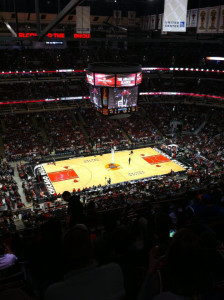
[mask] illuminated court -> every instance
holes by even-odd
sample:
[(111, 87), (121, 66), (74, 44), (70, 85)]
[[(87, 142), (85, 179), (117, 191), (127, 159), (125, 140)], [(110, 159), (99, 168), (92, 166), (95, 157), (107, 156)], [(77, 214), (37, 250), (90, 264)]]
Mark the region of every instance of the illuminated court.
[(107, 184), (107, 180), (110, 178), (112, 184), (161, 175), (168, 174), (172, 170), (175, 172), (185, 171), (184, 167), (176, 161), (175, 162), (171, 160), (165, 155), (150, 147), (146, 148), (133, 150), (134, 154), (130, 154), (130, 151), (123, 151), (115, 152), (114, 162), (115, 168), (111, 169), (109, 166), (111, 162), (112, 153), (86, 157), (80, 157), (56, 162), (56, 165), (52, 164), (42, 164), (42, 166), (45, 170), (53, 186), (57, 193), (61, 193), (66, 190), (71, 191), (75, 188), (76, 189), (95, 186), (100, 184), (103, 185)]

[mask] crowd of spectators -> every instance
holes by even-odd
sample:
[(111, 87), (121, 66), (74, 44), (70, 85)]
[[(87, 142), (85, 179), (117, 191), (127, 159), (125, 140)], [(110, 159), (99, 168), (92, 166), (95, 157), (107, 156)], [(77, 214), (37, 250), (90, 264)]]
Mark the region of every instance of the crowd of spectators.
[(93, 110), (84, 110), (82, 113), (85, 125), (85, 128), (89, 136), (90, 141), (94, 150), (99, 151), (110, 151), (111, 147), (114, 146), (118, 149), (126, 147), (129, 147), (129, 142), (127, 138), (119, 125), (116, 120), (106, 118)]
[(0, 209), (1, 211), (5, 210), (9, 210), (13, 209), (20, 208), (23, 206), (21, 199), (21, 196), (18, 191), (18, 187), (17, 183), (14, 178), (14, 168), (9, 164), (5, 162), (1, 162), (0, 167)]
[(199, 128), (202, 123), (206, 121), (210, 110), (207, 108), (196, 107), (195, 105), (182, 105), (175, 103), (172, 104), (165, 103), (161, 104), (154, 104), (145, 106), (144, 108), (159, 130), (164, 134), (169, 136), (171, 134), (175, 131), (175, 126), (171, 126), (172, 122), (178, 122), (182, 131), (186, 133), (192, 134)]
[[(89, 62), (106, 61), (140, 62), (143, 66), (166, 67), (172, 66), (185, 67), (196, 67), (218, 69), (222, 69), (223, 65), (222, 61), (208, 61), (204, 58), (208, 56), (222, 56), (222, 47), (216, 44), (212, 45), (185, 43), (179, 43), (174, 48), (172, 43), (155, 43), (143, 46), (136, 47), (136, 44), (130, 44), (128, 49), (122, 47), (98, 46), (100, 45), (91, 46), (91, 48), (85, 47), (85, 49), (76, 48), (58, 49), (26, 49), (2, 50), (2, 59), (0, 59), (1, 71), (27, 70), (44, 69), (59, 69), (72, 68), (81, 69), (86, 68)], [(184, 47), (185, 51), (181, 51)]]
[[(72, 290), (68, 289), (66, 294), (71, 296), (75, 293), (97, 295), (99, 299), (103, 299), (96, 293), (104, 293), (104, 288), (93, 289), (91, 285), (92, 279), (98, 287), (99, 272), (95, 279), (90, 275), (87, 261), (83, 260), (85, 256), (83, 245), (84, 240), (79, 234), (79, 242), (70, 237), (69, 249), (76, 256), (69, 255), (63, 256), (65, 237), (74, 230), (78, 234), (83, 232), (88, 232), (94, 248), (91, 258), (99, 262), (96, 271), (100, 272), (101, 268), (107, 268), (111, 263), (122, 271), (109, 273), (108, 284), (112, 287), (111, 281), (118, 280), (120, 289), (120, 299), (152, 299), (161, 293), (169, 293), (164, 299), (172, 299), (170, 293), (177, 295), (181, 297), (190, 297), (196, 292), (203, 299), (222, 299), (223, 291), (220, 283), (223, 279), (223, 259), (222, 255), (223, 229), (223, 177), (214, 177), (212, 183), (208, 183), (206, 188), (198, 188), (196, 176), (189, 173), (188, 180), (175, 175), (168, 175), (161, 180), (146, 180), (114, 186), (96, 187), (76, 193), (67, 200), (68, 209), (70, 218), (67, 224), (66, 209), (62, 206), (43, 210), (29, 211), (22, 213), (22, 218), (28, 230), (19, 235), (13, 233), (9, 239), (7, 234), (2, 240), (7, 248), (7, 252), (13, 253), (21, 263), (26, 260), (24, 271), (26, 276), (20, 288), (28, 294), (37, 299), (62, 299), (63, 285), (67, 283), (68, 277), (63, 278), (63, 274), (73, 270), (81, 270), (88, 277), (88, 281), (82, 281), (82, 275), (78, 276), (80, 288), (74, 282)], [(168, 273), (166, 258), (170, 258), (171, 252), (174, 256)], [(158, 272), (163, 283), (163, 287), (156, 283)], [(84, 201), (77, 213), (77, 206), (80, 196)], [(110, 296), (118, 291), (114, 287), (113, 291), (106, 289)], [(80, 263), (79, 267), (73, 267), (74, 259)], [(167, 279), (167, 271), (171, 280), (175, 280), (175, 286)], [(82, 219), (82, 228), (76, 226)], [(88, 292), (83, 288), (88, 282)], [(189, 277), (186, 281), (185, 271)], [(173, 267), (178, 274), (172, 272)], [(199, 278), (195, 279), (195, 271)], [(61, 236), (61, 231), (66, 233)]]
[(7, 115), (3, 118), (4, 126), (5, 124), (3, 131), (2, 138), (4, 145), (5, 155), (8, 161), (13, 160), (21, 159), (25, 157), (31, 157), (34, 155), (41, 155), (45, 153), (45, 144), (44, 139), (40, 130), (35, 125), (33, 121), (34, 115), (32, 114), (26, 114), (24, 115), (17, 114), (13, 115)]
[(56, 153), (63, 153), (69, 152), (75, 155), (87, 154), (90, 153), (89, 146), (87, 142), (83, 132), (80, 126), (75, 117), (78, 113), (75, 111), (70, 111), (61, 111), (47, 112), (42, 115), (42, 120), (44, 120), (45, 128), (47, 134), (47, 138), (49, 145), (54, 151)]
[(30, 80), (29, 82), (25, 81), (17, 82), (18, 83), (13, 82), (1, 84), (0, 89), (0, 93), (1, 99), (6, 101), (11, 100), (29, 100), (44, 99), (64, 97), (87, 96), (89, 93), (88, 89), (82, 78), (82, 80), (77, 79), (73, 81), (69, 80), (65, 80), (61, 79), (49, 81), (34, 81)]
[(169, 92), (181, 92), (186, 93), (188, 92), (198, 94), (209, 95), (224, 96), (223, 92), (222, 85), (220, 85), (220, 78), (222, 81), (222, 75), (217, 74), (217, 80), (210, 74), (203, 73), (199, 74), (190, 74), (189, 73), (183, 75), (182, 73), (178, 72), (175, 74), (171, 73), (163, 75), (159, 73), (158, 75), (151, 75), (153, 76), (148, 75), (148, 79), (143, 80), (143, 85), (140, 90), (152, 90), (155, 92), (165, 91)]
[(146, 115), (145, 117), (141, 116), (143, 115), (135, 114), (126, 119), (120, 120), (122, 128), (126, 131), (133, 144), (147, 144), (154, 143), (158, 142), (161, 138), (157, 131), (154, 127)]
[[(190, 108), (178, 110), (185, 121), (184, 125), (188, 134), (175, 133), (173, 137), (162, 141), (159, 147), (172, 157), (174, 149), (168, 145), (175, 143), (178, 157), (184, 157), (188, 170), (187, 175), (171, 173), (163, 177), (153, 178), (113, 185), (99, 186), (76, 191), (65, 202), (60, 200), (60, 194), (52, 204), (46, 197), (43, 209), (37, 203), (34, 210), (16, 210), (13, 215), (11, 206), (2, 216), (1, 229), (7, 233), (1, 238), (5, 255), (13, 254), (16, 258), (8, 264), (5, 270), (12, 269), (11, 263), (19, 268), (23, 283), (20, 287), (19, 293), (25, 293), (23, 297), (32, 297), (36, 299), (61, 299), (61, 294), (71, 297), (77, 293), (83, 296), (85, 283), (94, 281), (94, 286), (98, 287), (101, 272), (106, 271), (111, 281), (117, 280), (116, 288), (110, 284), (111, 289), (95, 289), (89, 284), (88, 292), (99, 298), (120, 294), (120, 299), (157, 299), (173, 299), (178, 295), (179, 299), (191, 298), (195, 295), (203, 299), (222, 299), (223, 265), (222, 247), (223, 239), (223, 216), (224, 212), (223, 201), (224, 194), (223, 179), (223, 122), (222, 111), (215, 110), (210, 114), (208, 124), (195, 136), (187, 125), (195, 116)], [(100, 132), (103, 138), (107, 128), (112, 132), (111, 141), (119, 139), (122, 129), (126, 131), (130, 138), (143, 136), (147, 125), (152, 134), (152, 124), (146, 121), (149, 115), (155, 125), (162, 124), (161, 131), (172, 120), (171, 105), (158, 114), (150, 108), (146, 108), (146, 114), (143, 118), (144, 123), (138, 123), (139, 118), (131, 118), (131, 134), (127, 122), (104, 119), (95, 112), (82, 110), (82, 121), (73, 111), (49, 112), (36, 116), (37, 125), (45, 125), (48, 138), (52, 135), (56, 145), (63, 136), (67, 136), (66, 128), (79, 129), (77, 119), (83, 124), (90, 137)], [(22, 180), (22, 185), (28, 201), (36, 199), (37, 191), (29, 177), (27, 167), (19, 163), (17, 168)], [(26, 229), (21, 235), (9, 233), (15, 227), (14, 222), (15, 214), (20, 215)], [(94, 252), (91, 252), (86, 243), (89, 238), (94, 245)], [(107, 139), (97, 140), (92, 141), (101, 146), (107, 143)], [(63, 275), (71, 271), (69, 279), (63, 279)], [(71, 228), (63, 237), (60, 231), (67, 232), (67, 227)], [(10, 169), (9, 164), (4, 164), (3, 169)], [(99, 263), (98, 267), (92, 264), (94, 259)], [(162, 123), (158, 116), (162, 116), (166, 122)], [(73, 282), (73, 289), (68, 288), (69, 283)], [(76, 278), (78, 270), (84, 272)], [(74, 283), (80, 279), (79, 287)], [(143, 127), (143, 135), (138, 133)], [(88, 281), (84, 280), (83, 276), (88, 276)], [(84, 224), (71, 227), (80, 222)], [(2, 293), (7, 292), (5, 285)], [(88, 255), (83, 250), (89, 249)], [(22, 269), (18, 263), (22, 264)]]
[[(223, 299), (224, 263), (223, 259), (224, 201), (224, 133), (223, 111), (196, 107), (192, 105), (153, 104), (142, 108), (139, 113), (125, 119), (115, 120), (107, 118), (90, 109), (51, 111), (40, 113), (5, 115), (1, 120), (2, 138), (7, 161), (0, 164), (0, 299), (32, 299), (43, 300), (80, 299), (175, 300), (191, 299), (214, 300)], [(60, 154), (85, 155), (110, 151), (113, 145), (117, 150), (134, 146), (154, 144), (172, 157), (178, 159), (186, 165), (187, 172), (151, 178), (114, 185), (96, 186), (49, 197), (40, 176), (31, 177), (28, 164), (18, 163), (16, 167), (22, 182), (16, 183), (13, 168), (8, 162), (23, 159), (43, 158), (49, 155)], [(154, 43), (147, 46), (122, 51), (101, 47), (82, 50), (22, 50), (2, 51), (0, 58), (1, 70), (12, 70), (85, 68), (90, 61), (121, 61), (126, 62), (141, 61), (143, 66), (220, 67), (221, 63), (210, 65), (203, 57), (220, 51), (217, 45), (202, 46), (184, 43), (185, 51), (164, 41), (163, 45)], [(36, 81), (36, 75), (30, 75), (30, 83), (1, 84), (0, 95), (3, 99), (30, 99), (87, 95), (86, 85), (80, 80), (70, 81), (62, 75), (60, 82)], [(191, 85), (191, 78), (185, 83), (170, 76), (168, 88), (166, 80), (160, 78), (143, 82), (144, 88), (165, 89), (170, 90), (177, 87), (186, 92), (185, 87)], [(191, 91), (209, 93), (214, 90), (222, 91), (220, 85), (215, 83), (213, 90), (204, 82), (195, 80)], [(25, 210), (17, 184), (21, 184), (27, 202), (33, 203), (33, 208)], [(15, 223), (19, 218), (26, 228), (17, 233)], [(181, 129), (175, 129), (171, 122), (180, 122)]]

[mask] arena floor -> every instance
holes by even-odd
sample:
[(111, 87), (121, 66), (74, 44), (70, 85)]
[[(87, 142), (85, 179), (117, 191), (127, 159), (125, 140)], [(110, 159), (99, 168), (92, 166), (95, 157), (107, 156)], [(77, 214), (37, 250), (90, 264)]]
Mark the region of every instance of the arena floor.
[[(150, 177), (167, 174), (172, 170), (175, 172), (184, 171), (185, 167), (176, 161), (172, 161), (165, 155), (149, 147), (149, 148), (136, 149), (132, 155), (129, 151), (123, 151), (115, 152), (114, 169), (110, 169), (109, 165), (111, 162), (111, 154), (98, 155), (96, 156), (82, 157), (56, 162), (56, 164), (42, 164), (42, 166), (45, 170), (53, 186), (57, 193), (61, 193), (66, 190), (71, 191), (75, 188), (76, 190), (90, 187), (94, 185), (106, 185), (109, 178), (111, 179), (111, 184), (113, 184)], [(129, 162), (129, 158), (131, 158), (130, 165)]]

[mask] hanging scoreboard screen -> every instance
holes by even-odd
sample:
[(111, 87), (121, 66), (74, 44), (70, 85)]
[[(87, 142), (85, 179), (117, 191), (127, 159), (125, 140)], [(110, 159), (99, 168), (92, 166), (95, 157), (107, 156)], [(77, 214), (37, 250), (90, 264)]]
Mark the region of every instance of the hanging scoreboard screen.
[(98, 86), (115, 87), (115, 74), (95, 74), (95, 85)]
[(89, 90), (90, 92), (90, 101), (94, 106), (98, 108), (102, 108), (101, 90), (101, 88), (97, 87), (90, 86)]
[(135, 107), (137, 106), (138, 92), (138, 87), (133, 87), (129, 88), (118, 88), (110, 89), (109, 92), (109, 98), (108, 109), (124, 108), (131, 107)]
[(136, 85), (136, 74), (117, 74), (116, 77), (116, 87), (131, 87)]
[(138, 85), (142, 83), (142, 72), (138, 72), (140, 73), (137, 73), (136, 81), (136, 85)]
[(92, 72), (88, 72), (87, 70), (86, 75), (86, 79), (87, 83), (88, 83), (92, 85), (94, 85), (94, 74)]
[(138, 110), (137, 102), (138, 100), (138, 87), (142, 81), (142, 69), (141, 65), (133, 63), (132, 64), (128, 63), (99, 62), (89, 64), (86, 76), (86, 80), (89, 85), (90, 93), (90, 100), (92, 105), (96, 110), (104, 115), (124, 114), (134, 112)]

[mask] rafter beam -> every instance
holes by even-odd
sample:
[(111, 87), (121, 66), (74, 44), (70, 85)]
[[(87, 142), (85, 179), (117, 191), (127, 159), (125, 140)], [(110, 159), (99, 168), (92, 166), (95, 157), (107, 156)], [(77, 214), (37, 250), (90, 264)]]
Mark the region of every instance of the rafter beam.
[(40, 41), (45, 37), (47, 33), (48, 33), (63, 19), (77, 6), (81, 4), (84, 0), (71, 0), (62, 10), (50, 24), (40, 33), (39, 38)]

